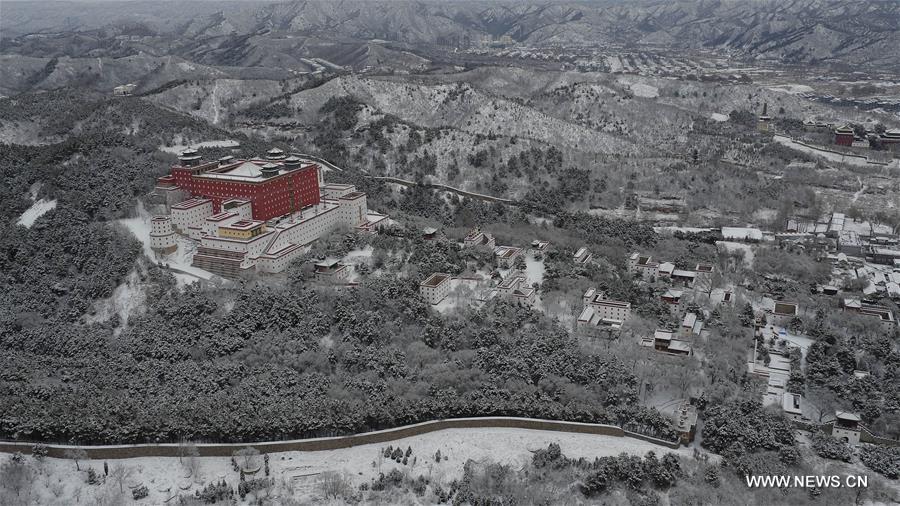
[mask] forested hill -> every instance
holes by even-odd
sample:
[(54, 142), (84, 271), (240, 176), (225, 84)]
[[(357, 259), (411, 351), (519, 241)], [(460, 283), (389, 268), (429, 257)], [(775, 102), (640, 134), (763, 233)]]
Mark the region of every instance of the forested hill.
[[(422, 243), (413, 229), (370, 238), (354, 234), (338, 235), (321, 247), (346, 249), (367, 245), (409, 256), (414, 276), (372, 276), (349, 293), (314, 285), (303, 261), (281, 278), (223, 288), (177, 287), (171, 274), (146, 261), (137, 242), (115, 220), (127, 217), (175, 158), (158, 149), (176, 139), (237, 138), (241, 144), (235, 154), (247, 156), (264, 152), (259, 139), (224, 131), (134, 97), (122, 99), (67, 90), (23, 95), (0, 100), (0, 127), (8, 131), (30, 128), (32, 145), (4, 144), (0, 150), (0, 173), (4, 180), (0, 226), (0, 406), (0, 438), (19, 440), (94, 443), (114, 443), (195, 440), (239, 441), (352, 433), (437, 418), (488, 415), (509, 415), (613, 423), (671, 440), (668, 418), (637, 404), (635, 376), (616, 357), (586, 351), (562, 326), (538, 312), (497, 302), (447, 318), (439, 317), (418, 295), (419, 270), (439, 269), (462, 270), (468, 261), (489, 262), (486, 256), (461, 252), (454, 243)], [(346, 169), (343, 176), (370, 192), (372, 206), (387, 203), (428, 215), (430, 211), (466, 224), (493, 222), (521, 223), (522, 216), (498, 206), (459, 202), (451, 211), (444, 200), (430, 193), (404, 195), (397, 203), (382, 186)], [(137, 276), (147, 302), (123, 324), (117, 315), (105, 320), (95, 316), (95, 304), (110, 297), (129, 275)], [(624, 230), (597, 219), (588, 241), (624, 244), (630, 234), (652, 239), (649, 229)], [(28, 227), (17, 224), (19, 215), (37, 199), (53, 200), (58, 204)]]

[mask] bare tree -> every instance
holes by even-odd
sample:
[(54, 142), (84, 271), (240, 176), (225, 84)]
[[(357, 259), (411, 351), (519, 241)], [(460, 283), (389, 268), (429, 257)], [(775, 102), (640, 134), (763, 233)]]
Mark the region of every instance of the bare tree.
[(241, 449), (234, 452), (234, 456), (240, 460), (243, 469), (248, 470), (254, 469), (259, 455), (259, 451), (251, 447), (247, 447), (242, 449)]
[(348, 479), (342, 474), (333, 471), (323, 472), (319, 481), (319, 486), (322, 493), (326, 499), (342, 499), (348, 497), (351, 493), (352, 488)]
[(79, 460), (86, 460), (88, 457), (86, 451), (82, 449), (76, 448), (72, 449), (66, 450), (65, 454), (66, 458), (74, 460), (76, 465), (76, 468), (79, 472), (80, 470)]
[(129, 479), (133, 474), (133, 469), (123, 464), (118, 464), (113, 467), (110, 473), (111, 478), (119, 485), (120, 492), (124, 493), (124, 487), (125, 481)]

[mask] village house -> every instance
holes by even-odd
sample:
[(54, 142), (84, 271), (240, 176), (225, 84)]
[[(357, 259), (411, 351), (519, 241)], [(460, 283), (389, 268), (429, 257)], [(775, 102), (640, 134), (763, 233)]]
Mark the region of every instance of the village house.
[(871, 304), (862, 303), (859, 299), (851, 298), (845, 298), (842, 303), (842, 306), (845, 311), (853, 312), (862, 315), (877, 318), (885, 332), (892, 332), (896, 325), (895, 317), (892, 311), (887, 307)]
[(685, 287), (691, 287), (694, 283), (697, 275), (696, 271), (687, 270), (681, 269), (674, 269), (671, 273), (670, 278), (673, 284), (679, 284)]
[(592, 260), (592, 254), (588, 251), (586, 247), (582, 247), (577, 250), (573, 256), (574, 262), (578, 264), (586, 264)]
[(669, 288), (660, 298), (666, 304), (670, 312), (673, 316), (681, 315), (684, 312), (686, 304), (686, 298), (683, 290)]
[(425, 227), (422, 232), (422, 239), (428, 241), (435, 240), (438, 236), (439, 229), (432, 227)]
[(530, 249), (532, 254), (542, 253), (546, 253), (549, 248), (550, 243), (548, 241), (538, 240), (536, 239), (531, 242), (531, 247)]
[(621, 328), (624, 322), (630, 317), (631, 309), (631, 304), (627, 302), (611, 300), (606, 298), (604, 293), (599, 291), (594, 288), (590, 288), (585, 293), (583, 297), (583, 309), (577, 320), (577, 327), (582, 330), (588, 331), (598, 327), (604, 327)]
[(498, 267), (508, 269), (513, 267), (515, 260), (521, 256), (523, 252), (520, 248), (509, 246), (499, 246), (494, 249), (494, 253)]
[(689, 356), (692, 352), (692, 342), (683, 339), (679, 339), (674, 331), (663, 329), (657, 329), (652, 338), (641, 338), (640, 346), (651, 348), (658, 352), (666, 353), (674, 355)]
[(653, 258), (649, 256), (644, 256), (634, 252), (629, 258), (627, 265), (628, 271), (636, 276), (640, 276), (643, 280), (648, 281), (656, 279), (658, 276), (658, 272), (659, 264), (651, 259)]
[(684, 339), (692, 339), (699, 336), (703, 328), (703, 321), (695, 313), (691, 312), (686, 314), (679, 329), (679, 335)]
[(425, 300), (430, 304), (435, 305), (439, 303), (449, 294), (451, 285), (451, 275), (444, 273), (433, 273), (424, 281), (420, 283), (420, 293)]
[(520, 271), (513, 271), (497, 286), (498, 294), (513, 304), (525, 307), (532, 307), (536, 299), (536, 290), (527, 284), (527, 278)]

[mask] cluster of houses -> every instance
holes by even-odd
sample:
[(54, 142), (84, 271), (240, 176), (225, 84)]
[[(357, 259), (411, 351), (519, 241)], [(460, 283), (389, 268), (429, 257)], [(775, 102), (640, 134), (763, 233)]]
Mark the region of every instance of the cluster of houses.
[(679, 285), (687, 287), (704, 286), (708, 287), (712, 281), (713, 265), (698, 263), (694, 269), (677, 269), (674, 263), (668, 262), (659, 263), (650, 256), (633, 253), (629, 258), (626, 265), (628, 272), (647, 281), (654, 281), (664, 279), (671, 281), (675, 285)]
[[(831, 415), (824, 416), (799, 393), (788, 391), (788, 383), (792, 370), (790, 355), (793, 349), (802, 349), (801, 344), (788, 339), (773, 330), (769, 335), (763, 330), (777, 326), (784, 327), (793, 319), (802, 315), (799, 307), (795, 302), (775, 301), (770, 307), (757, 313), (755, 324), (756, 333), (759, 338), (755, 339), (751, 357), (748, 363), (748, 372), (753, 376), (766, 381), (766, 390), (763, 396), (763, 404), (780, 406), (788, 419), (804, 427), (808, 427), (819, 424), (834, 437), (853, 444), (862, 441), (880, 443), (884, 442), (883, 438), (878, 438), (870, 433), (862, 426), (860, 415), (850, 412), (838, 411)], [(871, 316), (893, 327), (893, 313), (886, 308), (863, 303), (856, 299), (844, 299), (842, 306), (844, 310)], [(857, 370), (853, 372), (855, 380), (861, 380), (869, 376), (870, 372)]]
[[(463, 239), (463, 246), (466, 248), (474, 248), (481, 247), (489, 249), (493, 251), (496, 261), (498, 267), (506, 269), (513, 268), (517, 259), (524, 256), (525, 252), (522, 248), (511, 246), (497, 246), (495, 238), (489, 233), (481, 230), (478, 226), (469, 232)], [(535, 241), (535, 243), (541, 243), (544, 250), (549, 243), (542, 241)]]
[[(498, 267), (509, 271), (495, 286), (488, 287), (477, 299), (483, 301), (496, 297), (500, 297), (515, 305), (531, 307), (536, 303), (537, 290), (530, 284), (526, 275), (516, 264), (519, 259), (524, 260), (526, 253), (535, 254), (545, 254), (551, 244), (547, 241), (539, 240), (532, 241), (528, 249), (512, 246), (497, 246), (495, 238), (489, 233), (476, 227), (463, 238), (463, 248), (486, 248), (493, 252)], [(452, 289), (454, 278), (448, 273), (434, 273), (420, 284), (420, 293), (426, 301), (433, 305), (437, 305), (449, 295)], [(431, 228), (425, 230), (423, 236), (427, 241), (436, 237), (437, 229)]]
[(894, 259), (900, 259), (900, 241), (890, 226), (857, 221), (841, 213), (832, 213), (815, 220), (798, 217), (790, 218), (785, 225), (785, 232), (777, 234), (773, 238), (783, 240), (806, 241), (813, 239), (819, 248), (831, 253), (834, 258), (842, 254), (845, 260), (865, 261), (885, 265), (894, 265)]

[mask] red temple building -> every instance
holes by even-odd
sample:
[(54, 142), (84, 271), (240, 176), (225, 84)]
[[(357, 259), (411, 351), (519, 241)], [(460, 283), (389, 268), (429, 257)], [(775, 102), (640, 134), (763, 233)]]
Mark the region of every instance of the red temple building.
[(838, 128), (834, 131), (835, 139), (834, 141), (836, 145), (848, 146), (852, 146), (855, 138), (854, 130), (848, 126), (843, 126)]
[(203, 162), (195, 150), (184, 151), (179, 158), (179, 164), (172, 167), (171, 174), (158, 179), (157, 189), (164, 193), (168, 189), (180, 189), (184, 197), (199, 197), (211, 200), (216, 213), (222, 212), (222, 202), (237, 198), (252, 202), (252, 219), (262, 221), (296, 212), (320, 202), (319, 176), (320, 170), (317, 164), (303, 161), (294, 156), (286, 157), (282, 151), (276, 148), (269, 151), (265, 160), (235, 160), (230, 157), (211, 162)]

